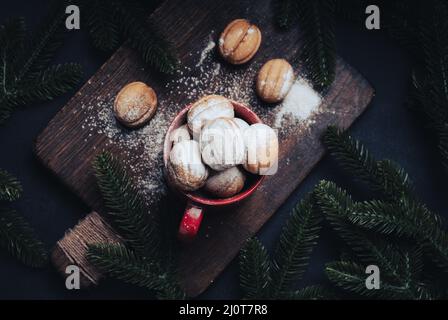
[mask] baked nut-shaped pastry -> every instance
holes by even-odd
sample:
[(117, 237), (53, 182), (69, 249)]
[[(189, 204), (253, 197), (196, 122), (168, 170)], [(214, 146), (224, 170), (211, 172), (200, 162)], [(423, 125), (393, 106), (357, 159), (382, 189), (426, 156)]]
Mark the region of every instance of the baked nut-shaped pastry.
[(228, 24), (224, 31), (222, 33), (219, 39), (219, 49), (220, 53), (225, 60), (233, 64), (239, 65), (247, 62), (255, 55), (259, 48), (261, 43), (261, 33), (258, 27), (252, 24), (247, 20), (243, 19), (237, 19)]
[(292, 66), (284, 59), (272, 59), (263, 65), (258, 74), (256, 84), (256, 90), (259, 98), (268, 103), (276, 103), (282, 101), (290, 90), (294, 80), (294, 74)]
[(233, 167), (217, 173), (210, 176), (207, 181), (204, 188), (207, 192), (217, 197), (222, 198), (227, 198), (233, 196), (238, 193), (243, 189), (246, 178), (242, 170), (238, 167)]
[(170, 181), (179, 189), (185, 191), (194, 191), (204, 186), (208, 176), (208, 168), (202, 163), (198, 142), (191, 140), (184, 140), (174, 145), (170, 153), (167, 168)]
[(174, 144), (178, 143), (185, 140), (189, 140), (191, 139), (189, 131), (187, 125), (183, 125), (178, 128), (172, 131), (170, 135), (170, 141)]
[(157, 97), (155, 91), (144, 83), (142, 82), (132, 82), (123, 87), (116, 96), (114, 103), (114, 113), (116, 118), (124, 125), (131, 128), (139, 127), (151, 119), (155, 113), (157, 108)]
[(264, 124), (254, 124), (244, 131), (244, 137), (246, 149), (246, 156), (244, 165), (243, 165), (246, 170), (254, 174), (263, 175), (272, 175), (276, 173), (278, 164), (278, 140), (275, 130)]
[(245, 121), (239, 118), (234, 118), (234, 121), (243, 133), (248, 127), (249, 129), (249, 124)]
[(234, 109), (232, 104), (229, 100), (222, 96), (216, 95), (208, 95), (195, 102), (189, 110), (187, 116), (187, 122), (189, 130), (193, 133), (193, 139), (197, 140), (199, 136), (201, 130), (204, 125), (208, 122), (218, 118), (234, 118)]
[(240, 129), (232, 119), (219, 118), (205, 124), (200, 136), (200, 146), (203, 162), (216, 171), (222, 171), (226, 169), (243, 163), (245, 155), (244, 137)]

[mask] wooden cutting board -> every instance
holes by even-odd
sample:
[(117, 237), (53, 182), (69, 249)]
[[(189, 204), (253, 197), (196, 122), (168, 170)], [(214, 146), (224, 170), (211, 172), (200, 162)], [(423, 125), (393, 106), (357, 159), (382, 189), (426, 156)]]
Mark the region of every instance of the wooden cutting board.
[[(268, 178), (256, 193), (239, 206), (206, 214), (200, 234), (193, 245), (182, 249), (180, 261), (180, 273), (184, 288), (189, 296), (196, 296), (205, 290), (209, 285), (237, 254), (246, 239), (254, 235), (276, 211), (322, 157), (324, 151), (318, 139), (329, 124), (344, 128), (349, 127), (368, 105), (373, 95), (373, 90), (365, 79), (338, 57), (335, 82), (324, 95), (320, 107), (307, 118), (299, 112), (291, 115), (286, 107), (263, 105), (254, 95), (253, 85), (255, 74), (264, 62), (271, 58), (281, 57), (292, 61), (302, 47), (297, 29), (286, 33), (274, 28), (270, 0), (249, 1), (193, 0), (168, 0), (150, 16), (177, 50), (183, 68), (173, 76), (166, 77), (144, 67), (138, 55), (125, 46), (121, 47), (79, 91), (55, 117), (37, 139), (35, 149), (40, 160), (94, 210), (103, 212), (100, 196), (92, 173), (91, 162), (97, 153), (103, 150), (111, 150), (125, 162), (139, 187), (148, 194), (148, 202), (157, 202), (158, 196), (166, 192), (163, 180), (158, 173), (161, 169), (161, 140), (173, 115), (186, 105), (205, 94), (218, 93), (246, 103), (268, 124), (279, 128), (280, 156), (278, 173)], [(128, 131), (114, 122), (111, 112), (114, 97), (121, 87), (130, 81), (145, 81), (156, 90), (159, 98), (159, 107), (156, 117), (145, 127), (136, 131)], [(250, 19), (262, 29), (263, 41), (260, 50), (252, 61), (244, 66), (233, 67), (220, 60), (213, 45), (228, 22), (241, 17)], [(65, 259), (69, 262), (74, 259), (70, 250), (59, 251), (58, 265)], [(300, 76), (304, 76), (302, 67), (295, 63), (294, 68)]]

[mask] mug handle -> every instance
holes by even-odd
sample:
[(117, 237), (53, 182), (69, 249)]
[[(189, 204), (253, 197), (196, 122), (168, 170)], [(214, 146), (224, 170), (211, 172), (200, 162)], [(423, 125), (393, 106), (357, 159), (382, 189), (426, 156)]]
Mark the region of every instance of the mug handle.
[(196, 205), (189, 201), (186, 206), (179, 228), (178, 233), (178, 237), (181, 241), (186, 242), (191, 242), (196, 236), (199, 230), (202, 221), (203, 215), (203, 208)]

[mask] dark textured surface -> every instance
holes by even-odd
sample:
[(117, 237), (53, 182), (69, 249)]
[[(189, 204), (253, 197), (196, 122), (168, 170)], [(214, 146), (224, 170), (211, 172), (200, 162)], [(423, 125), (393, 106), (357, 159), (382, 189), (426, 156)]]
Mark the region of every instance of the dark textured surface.
[[(429, 143), (418, 122), (404, 106), (409, 72), (409, 63), (404, 53), (381, 32), (358, 31), (356, 26), (339, 23), (338, 28), (338, 49), (341, 56), (367, 78), (376, 90), (376, 96), (370, 108), (358, 121), (351, 130), (354, 136), (361, 139), (378, 158), (389, 158), (400, 162), (411, 175), (416, 185), (419, 196), (433, 208), (443, 214), (446, 207), (443, 202), (443, 179), (434, 146)], [(0, 166), (17, 175), (23, 183), (25, 191), (23, 198), (17, 203), (17, 207), (30, 220), (50, 248), (61, 237), (66, 229), (73, 226), (88, 210), (72, 193), (54, 179), (35, 159), (32, 150), (33, 141), (49, 121), (68, 100), (72, 94), (67, 95), (52, 102), (21, 109), (0, 129), (0, 144), (2, 152)], [(33, 270), (22, 266), (2, 251), (0, 257), (0, 298), (148, 298), (146, 291), (106, 279), (98, 288), (81, 292), (70, 292), (65, 289), (63, 280), (53, 268), (42, 270)], [(353, 184), (335, 165), (330, 159), (324, 159), (270, 221), (263, 228), (259, 234), (263, 242), (269, 246), (275, 241), (288, 213), (288, 209), (321, 179), (333, 179), (352, 190), (359, 189), (357, 184)], [(84, 32), (73, 32), (58, 55), (57, 61), (80, 61), (84, 66), (86, 81), (106, 59), (91, 48)], [(336, 256), (338, 243), (328, 230), (324, 229), (321, 241), (313, 256), (312, 264), (303, 284), (323, 281), (322, 265)], [(235, 260), (204, 294), (202, 298), (239, 298), (237, 274), (237, 265)], [(0, 21), (9, 16), (24, 15), (27, 19), (27, 23), (32, 28), (46, 10), (44, 6), (27, 5), (27, 1), (10, 2), (0, 4)]]
[[(234, 258), (247, 239), (253, 236), (284, 202), (322, 157), (325, 152), (319, 139), (329, 125), (348, 128), (367, 107), (373, 96), (373, 89), (362, 76), (341, 59), (337, 59), (335, 80), (323, 97), (322, 111), (313, 118), (314, 124), (305, 127), (301, 124), (289, 124), (285, 122), (279, 132), (279, 162), (276, 174), (266, 179), (263, 183), (249, 198), (235, 206), (219, 208), (205, 208), (203, 226), (193, 244), (180, 249), (179, 274), (182, 285), (188, 296), (195, 297), (204, 291)], [(143, 174), (158, 166), (158, 159), (151, 159), (140, 149), (128, 149), (116, 142), (111, 143), (105, 134), (80, 129), (80, 125), (99, 117), (99, 107), (84, 111), (78, 107), (100, 98), (113, 97), (124, 84), (138, 79), (151, 84), (156, 91), (160, 102), (159, 115), (176, 114), (189, 101), (188, 96), (180, 89), (173, 95), (164, 85), (167, 80), (143, 69), (139, 57), (126, 47), (121, 47), (73, 97), (63, 109), (52, 119), (47, 127), (37, 138), (35, 148), (37, 156), (45, 166), (68, 186), (90, 207), (103, 214), (102, 202), (91, 167), (93, 157), (101, 150), (107, 150), (138, 166), (144, 166)], [(215, 27), (220, 31), (232, 18), (243, 16), (256, 23), (263, 32), (264, 42), (259, 53), (247, 64), (240, 67), (245, 75), (252, 74), (251, 69), (273, 56), (280, 56), (290, 61), (294, 60), (294, 53), (300, 49), (301, 45), (294, 29), (289, 32), (279, 32), (266, 17), (270, 12), (270, 0), (260, 0), (256, 3), (238, 0), (231, 3), (209, 0), (207, 10), (196, 0), (167, 0), (151, 17), (160, 27), (176, 49), (182, 64), (186, 66), (195, 66), (199, 54), (191, 54), (203, 50), (203, 41)], [(250, 107), (267, 125), (273, 125), (276, 115), (272, 110), (254, 99), (250, 103)], [(235, 75), (235, 71), (229, 68), (209, 81), (204, 91), (213, 92), (216, 85), (221, 86), (229, 74)], [(154, 125), (152, 121), (145, 127), (147, 140), (156, 139), (160, 132), (168, 129), (169, 119), (165, 127)], [(68, 264), (76, 247), (72, 246), (66, 253), (68, 259), (59, 259), (57, 266)], [(169, 214), (182, 213), (182, 208), (171, 210)], [(193, 68), (187, 75), (195, 73), (197, 68)], [(81, 261), (75, 260), (75, 264), (84, 265)], [(163, 188), (162, 182), (155, 188)], [(236, 99), (245, 97), (237, 94)], [(84, 233), (82, 237), (91, 237)], [(294, 65), (298, 71), (300, 66)]]

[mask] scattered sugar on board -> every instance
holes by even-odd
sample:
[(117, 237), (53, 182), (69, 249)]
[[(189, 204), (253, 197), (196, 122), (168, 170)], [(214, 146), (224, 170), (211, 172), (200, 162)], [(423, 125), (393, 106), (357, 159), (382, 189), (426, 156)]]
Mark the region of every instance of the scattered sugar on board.
[[(301, 125), (309, 125), (313, 122), (303, 122), (306, 118), (316, 111), (320, 103), (321, 99), (308, 84), (302, 81), (296, 82), (284, 103), (276, 107), (263, 106), (255, 95), (254, 84), (257, 73), (261, 66), (259, 62), (252, 62), (243, 68), (239, 68), (223, 63), (217, 56), (215, 45), (211, 43), (213, 32), (204, 42), (203, 50), (191, 53), (192, 58), (197, 58), (198, 66), (192, 67), (185, 66), (176, 71), (175, 75), (165, 86), (164, 92), (159, 92), (159, 105), (155, 115), (148, 124), (141, 128), (132, 130), (125, 128), (118, 123), (113, 113), (113, 104), (115, 97), (111, 95), (99, 96), (89, 104), (81, 106), (81, 110), (87, 114), (85, 121), (80, 127), (92, 133), (104, 135), (108, 140), (106, 146), (113, 145), (119, 148), (122, 152), (121, 157), (135, 180), (139, 189), (144, 195), (148, 205), (155, 203), (166, 193), (166, 186), (163, 175), (163, 145), (166, 132), (171, 122), (175, 116), (183, 107), (207, 94), (218, 94), (243, 103), (251, 107), (266, 124), (276, 126), (281, 134), (289, 134), (298, 127), (297, 122)], [(183, 97), (183, 103), (178, 103), (178, 97)]]
[(282, 128), (286, 120), (300, 121), (311, 124), (311, 116), (318, 111), (322, 103), (322, 98), (305, 79), (299, 77), (293, 84), (290, 90), (281, 105), (277, 107), (274, 125), (277, 128)]
[(210, 52), (215, 46), (215, 41), (213, 41), (212, 35), (210, 35), (210, 39), (207, 45), (201, 53), (200, 56), (200, 58), (196, 66), (197, 67), (201, 66), (206, 58)]

